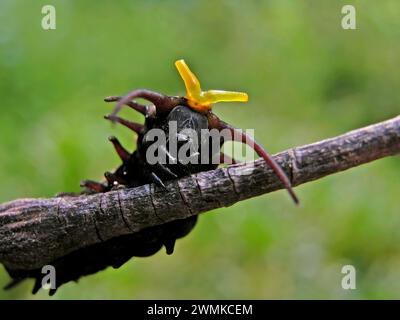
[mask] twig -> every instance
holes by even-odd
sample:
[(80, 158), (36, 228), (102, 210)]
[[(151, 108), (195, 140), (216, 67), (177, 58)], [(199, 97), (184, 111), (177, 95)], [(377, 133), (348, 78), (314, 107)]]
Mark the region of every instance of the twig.
[[(35, 269), (80, 248), (118, 236), (138, 231), (148, 227), (206, 212), (213, 209), (230, 206), (239, 201), (281, 189), (282, 185), (262, 160), (249, 163), (244, 163), (197, 174), (167, 183), (168, 192), (151, 185), (146, 185), (132, 189), (126, 189), (88, 196), (41, 199), (20, 199), (0, 205), (0, 262), (11, 269)], [(349, 132), (343, 135), (311, 144), (294, 148), (273, 156), (291, 179), (293, 185), (298, 185), (384, 157), (400, 153), (400, 116), (390, 120)]]

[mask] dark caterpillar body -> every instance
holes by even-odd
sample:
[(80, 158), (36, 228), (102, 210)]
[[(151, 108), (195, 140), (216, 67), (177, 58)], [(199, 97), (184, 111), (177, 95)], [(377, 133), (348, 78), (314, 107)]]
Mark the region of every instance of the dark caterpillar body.
[[(202, 91), (198, 79), (190, 70), (183, 60), (178, 60), (175, 64), (185, 84), (187, 93), (186, 97), (165, 95), (145, 89), (137, 89), (122, 97), (106, 97), (105, 102), (117, 102), (115, 109), (106, 119), (122, 124), (138, 134), (137, 149), (132, 154), (125, 150), (116, 138), (110, 138), (123, 163), (114, 173), (105, 172), (106, 183), (101, 183), (88, 180), (81, 184), (87, 189), (82, 193), (93, 193), (106, 192), (119, 187), (135, 187), (153, 182), (160, 187), (165, 188), (164, 181), (175, 179), (198, 172), (215, 169), (219, 163), (231, 164), (237, 162), (219, 151), (224, 142), (230, 140), (248, 144), (271, 168), (287, 190), (295, 203), (299, 201), (286, 174), (262, 146), (245, 133), (220, 120), (212, 111), (212, 104), (221, 101), (247, 101), (247, 94), (240, 92), (230, 92), (218, 90)], [(151, 256), (165, 246), (167, 254), (173, 254), (175, 241), (189, 233), (195, 225), (198, 217), (194, 216), (186, 219), (173, 221), (159, 226), (148, 228), (136, 233), (118, 237), (77, 250), (48, 264), (55, 266), (56, 274), (56, 287), (50, 290), (50, 295), (54, 294), (61, 285), (70, 281), (75, 281), (83, 276), (95, 273), (110, 266), (118, 268), (134, 256), (139, 257)], [(10, 288), (27, 278), (35, 278), (34, 294), (42, 287), (43, 274), (41, 269), (29, 270), (8, 270), (9, 275), (14, 279), (6, 288)], [(158, 146), (157, 153), (166, 157), (170, 161), (149, 161), (147, 153), (154, 144), (151, 134), (156, 129), (166, 134), (167, 139)], [(144, 125), (131, 122), (117, 116), (118, 111), (125, 105), (141, 113), (146, 116)], [(218, 148), (214, 149), (211, 142), (212, 137), (200, 135), (203, 129), (215, 130), (220, 133), (228, 131), (231, 135), (227, 137), (221, 134), (216, 141)], [(134, 100), (140, 97), (152, 103), (149, 105), (142, 105)], [(169, 142), (177, 142), (177, 150), (171, 150)], [(186, 154), (181, 155), (178, 150), (186, 145)], [(190, 163), (181, 160), (189, 157), (194, 160)], [(190, 128), (192, 136), (186, 132)], [(216, 156), (219, 161), (215, 162)]]
[[(50, 263), (56, 269), (56, 282), (55, 289), (50, 289), (49, 294), (53, 295), (60, 286), (70, 281), (77, 281), (80, 277), (93, 274), (108, 267), (118, 268), (133, 257), (147, 257), (156, 253), (164, 246), (168, 255), (173, 253), (176, 239), (186, 236), (194, 227), (197, 220), (197, 215), (187, 219), (174, 221), (158, 226), (145, 229), (139, 232), (114, 238), (73, 252)], [(213, 164), (203, 165), (183, 165), (178, 162), (174, 164), (161, 164), (149, 165), (146, 160), (146, 151), (153, 141), (149, 141), (147, 136), (151, 129), (160, 129), (168, 134), (171, 121), (175, 121), (178, 134), (185, 129), (193, 129), (198, 135), (200, 142), (200, 130), (208, 128), (207, 117), (185, 106), (177, 106), (169, 112), (158, 117), (147, 117), (144, 126), (140, 126), (138, 131), (137, 150), (130, 154), (125, 153), (116, 138), (110, 139), (123, 160), (122, 165), (113, 173), (106, 173), (106, 184), (90, 181), (82, 182), (86, 189), (83, 193), (106, 192), (119, 186), (134, 187), (154, 182), (163, 188), (163, 182), (172, 179), (201, 171), (215, 169), (218, 165)], [(34, 278), (35, 282), (32, 293), (36, 293), (42, 286), (42, 280), (44, 276), (41, 268), (33, 270), (7, 270), (13, 280), (6, 288), (10, 288), (27, 278)], [(183, 139), (181, 134), (177, 143), (179, 147), (191, 141)], [(199, 144), (196, 151), (201, 155), (201, 145)], [(168, 142), (164, 147), (168, 151)]]

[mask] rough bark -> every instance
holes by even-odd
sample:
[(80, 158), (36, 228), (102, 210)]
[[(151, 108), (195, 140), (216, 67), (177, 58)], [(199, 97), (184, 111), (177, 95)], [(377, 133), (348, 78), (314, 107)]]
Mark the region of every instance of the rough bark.
[[(107, 193), (76, 197), (60, 197), (45, 199), (20, 199), (0, 205), (0, 262), (13, 269), (34, 269), (49, 263), (55, 259), (80, 248), (121, 235), (135, 232), (148, 227), (202, 213), (217, 208), (230, 206), (239, 201), (281, 189), (282, 185), (262, 160), (249, 163), (244, 163), (197, 174), (167, 183), (167, 192), (152, 185), (146, 185), (132, 189), (124, 189)], [(349, 132), (343, 135), (311, 144), (290, 149), (274, 156), (275, 160), (281, 165), (295, 186), (384, 157), (400, 153), (400, 116), (390, 120)]]

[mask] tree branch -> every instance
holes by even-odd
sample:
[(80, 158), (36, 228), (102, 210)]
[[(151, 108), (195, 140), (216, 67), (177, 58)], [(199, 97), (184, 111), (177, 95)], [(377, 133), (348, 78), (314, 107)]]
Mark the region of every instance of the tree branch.
[[(281, 189), (282, 185), (261, 159), (251, 163), (244, 163), (197, 174), (167, 183), (168, 192), (151, 185), (146, 185), (131, 189), (124, 189), (107, 193), (76, 197), (60, 197), (45, 199), (20, 199), (0, 205), (0, 262), (11, 269), (35, 269), (80, 248), (118, 236), (134, 232), (152, 226), (202, 213), (217, 208), (230, 206), (239, 201)], [(400, 116), (390, 120), (349, 132), (343, 135), (285, 151), (274, 156), (275, 160), (280, 164), (295, 186), (384, 157), (400, 153)]]

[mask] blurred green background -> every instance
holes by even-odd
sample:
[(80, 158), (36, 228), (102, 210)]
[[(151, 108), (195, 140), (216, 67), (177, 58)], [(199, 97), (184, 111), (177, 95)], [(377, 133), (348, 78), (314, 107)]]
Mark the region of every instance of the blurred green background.
[[(176, 59), (184, 58), (199, 77), (204, 88), (240, 90), (250, 93), (248, 104), (220, 104), (213, 109), (221, 118), (241, 128), (254, 128), (256, 137), (273, 153), (343, 133), (399, 114), (400, 3), (396, 0), (325, 1), (237, 1), (44, 1), (0, 0), (0, 202), (26, 197), (48, 197), (60, 191), (79, 191), (79, 181), (85, 178), (100, 179), (103, 172), (118, 165), (119, 161), (106, 137), (116, 134), (129, 149), (134, 149), (132, 134), (123, 128), (113, 127), (101, 118), (113, 108), (102, 101), (103, 97), (114, 94), (123, 94), (135, 88), (146, 88), (172, 95), (184, 93), (184, 87), (173, 64)], [(110, 269), (63, 286), (53, 299), (232, 298), (329, 298), (400, 298), (400, 266), (399, 157), (385, 159), (296, 188), (303, 204), (297, 209), (283, 191), (250, 200), (203, 215), (193, 233), (178, 242), (175, 254), (169, 257), (163, 252), (146, 259), (133, 259), (119, 270)], [(0, 299), (48, 299), (45, 291), (33, 297), (30, 293), (33, 282), (29, 280), (10, 292), (0, 291)], [(44, 31), (41, 27), (41, 7), (46, 4), (55, 5), (57, 12), (57, 30)], [(357, 272), (357, 291), (341, 289), (341, 267), (346, 264), (355, 265)], [(357, 11), (357, 30), (341, 29), (342, 5), (354, 4)], [(0, 286), (6, 285), (10, 278), (0, 266)], [(143, 121), (142, 117), (130, 110), (123, 113), (134, 121)]]

